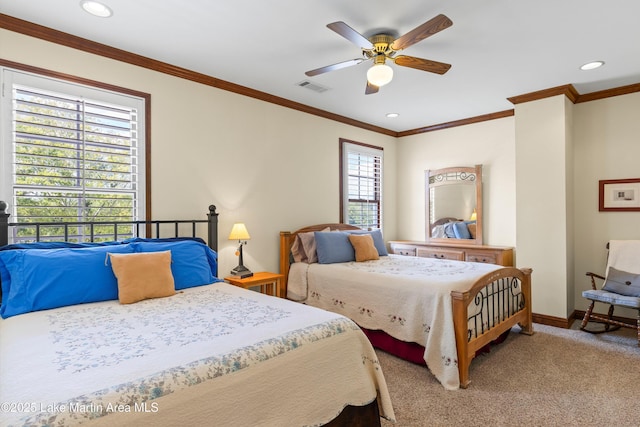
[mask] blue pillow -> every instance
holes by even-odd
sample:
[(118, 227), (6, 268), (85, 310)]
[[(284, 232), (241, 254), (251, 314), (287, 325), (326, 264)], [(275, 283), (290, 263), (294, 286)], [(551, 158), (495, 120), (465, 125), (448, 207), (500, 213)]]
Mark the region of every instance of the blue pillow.
[(460, 239), (471, 239), (471, 235), (469, 231), (468, 226), (466, 222), (456, 222), (454, 223), (453, 224), (453, 229), (455, 237), (455, 238)]
[(130, 244), (134, 247), (134, 252), (155, 252), (171, 250), (171, 269), (174, 279), (176, 291), (177, 290), (214, 283), (221, 280), (216, 278), (217, 272), (217, 253), (202, 243), (192, 240), (174, 240), (168, 241), (156, 240), (152, 240), (136, 241)]
[(382, 235), (381, 230), (377, 229), (372, 231), (350, 231), (349, 234), (369, 234), (373, 237), (374, 246), (376, 247), (379, 256), (388, 256), (388, 252)]
[(19, 249), (0, 252), (0, 274), (2, 281), (2, 303), (0, 307), (0, 316), (4, 318), (28, 312), (84, 303), (118, 299), (117, 280), (107, 259), (107, 253), (133, 253), (132, 245), (108, 245), (80, 248), (40, 249)]
[(341, 232), (315, 232), (314, 237), (316, 242), (318, 261), (321, 264), (325, 264), (355, 261), (355, 252), (353, 247), (348, 238), (349, 233)]
[(456, 238), (454, 230), (454, 222), (451, 222), (444, 224), (444, 229), (445, 237), (448, 238)]

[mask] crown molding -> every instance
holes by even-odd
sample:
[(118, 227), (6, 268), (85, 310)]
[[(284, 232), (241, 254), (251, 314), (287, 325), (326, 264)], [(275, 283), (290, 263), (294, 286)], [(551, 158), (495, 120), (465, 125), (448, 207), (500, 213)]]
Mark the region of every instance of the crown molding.
[(433, 125), (406, 131), (398, 132), (397, 136), (401, 137), (419, 134), (450, 128), (462, 126), (506, 117), (512, 116), (515, 114), (513, 109), (499, 112), (487, 114), (454, 121)]
[(623, 95), (629, 94), (631, 93), (640, 92), (640, 83), (635, 83), (637, 84), (633, 84), (610, 89), (594, 92), (583, 94), (578, 97), (576, 103), (588, 102), (601, 99)]
[(326, 111), (223, 80), (187, 69), (139, 55), (53, 29), (16, 18), (0, 13), (0, 28), (86, 52), (177, 77), (238, 94), (303, 112), (371, 131), (395, 137), (397, 136), (397, 132)]
[[(374, 132), (398, 138), (512, 116), (515, 110), (507, 110), (459, 120), (398, 132), (346, 117), (233, 83), (187, 69), (139, 55), (23, 20), (0, 13), (0, 28), (108, 58), (191, 81), (249, 97), (320, 117)], [(542, 90), (507, 98), (513, 105), (560, 95), (564, 95), (574, 103), (580, 103), (637, 92), (640, 92), (640, 83), (581, 95), (571, 84)]]
[(525, 94), (507, 98), (513, 105), (561, 95), (565, 95), (570, 100), (575, 103), (579, 95), (573, 85), (569, 84), (567, 85), (559, 86)]

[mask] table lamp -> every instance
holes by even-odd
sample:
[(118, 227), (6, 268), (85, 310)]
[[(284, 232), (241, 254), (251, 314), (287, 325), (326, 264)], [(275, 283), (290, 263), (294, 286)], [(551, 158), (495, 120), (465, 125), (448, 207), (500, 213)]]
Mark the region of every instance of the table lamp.
[(240, 278), (244, 278), (253, 276), (253, 273), (247, 268), (243, 264), (243, 245), (245, 245), (250, 238), (249, 234), (244, 223), (235, 223), (233, 226), (228, 239), (231, 240), (238, 240), (239, 244), (238, 249), (235, 254), (239, 256), (239, 265), (232, 270), (231, 269), (231, 274), (235, 276), (239, 276)]

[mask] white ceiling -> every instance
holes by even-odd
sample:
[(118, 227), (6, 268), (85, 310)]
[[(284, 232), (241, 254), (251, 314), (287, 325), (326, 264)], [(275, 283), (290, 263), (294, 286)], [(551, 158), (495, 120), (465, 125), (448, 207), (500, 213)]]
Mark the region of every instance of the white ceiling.
[[(392, 0), (229, 0), (103, 0), (115, 12), (111, 18), (95, 18), (82, 10), (78, 0), (0, 0), (1, 13), (85, 38), (340, 115), (395, 131), (403, 131), (513, 109), (507, 98), (571, 83), (582, 94), (640, 82), (640, 0)], [(394, 80), (377, 94), (365, 95), (366, 72), (370, 62), (308, 78), (304, 71), (360, 57), (361, 53), (358, 47), (326, 27), (330, 22), (343, 21), (366, 37), (384, 29), (402, 35), (438, 14), (446, 14), (454, 25), (404, 50), (402, 54), (453, 64), (448, 73), (440, 75), (394, 65)], [(320, 94), (296, 85), (307, 79), (330, 89)], [(590, 71), (581, 71), (578, 66), (593, 60), (605, 60), (606, 66)], [(400, 113), (394, 120), (384, 117), (387, 112)]]

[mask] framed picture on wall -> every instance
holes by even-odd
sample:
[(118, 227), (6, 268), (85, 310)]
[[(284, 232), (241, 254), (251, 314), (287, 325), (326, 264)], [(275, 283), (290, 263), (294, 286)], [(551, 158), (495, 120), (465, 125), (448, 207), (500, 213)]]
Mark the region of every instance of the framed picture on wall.
[(599, 211), (640, 211), (640, 178), (635, 179), (599, 180)]

